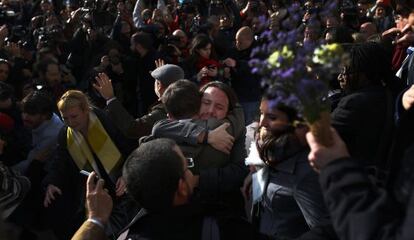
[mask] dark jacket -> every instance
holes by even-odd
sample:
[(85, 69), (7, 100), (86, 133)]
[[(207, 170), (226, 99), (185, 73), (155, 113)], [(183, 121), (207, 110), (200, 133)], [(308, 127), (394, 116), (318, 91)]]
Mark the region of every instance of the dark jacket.
[(414, 228), (412, 227), (414, 223), (414, 180), (413, 176), (414, 166), (414, 147), (412, 134), (413, 122), (413, 109), (407, 111), (403, 110), (401, 103), (401, 97), (397, 104), (398, 127), (396, 136), (400, 136), (399, 141), (395, 142), (396, 148), (391, 163), (390, 161), (391, 169), (386, 189), (375, 186), (368, 177), (365, 172), (354, 159), (348, 158), (338, 159), (330, 163), (321, 171), (320, 178), (321, 186), (323, 190), (326, 203), (330, 211), (335, 229), (341, 239), (353, 239), (357, 240), (374, 239), (412, 239), (414, 235)]
[(114, 99), (107, 105), (106, 110), (108, 116), (114, 123), (122, 132), (126, 137), (137, 139), (144, 136), (150, 135), (154, 124), (158, 121), (167, 118), (167, 114), (164, 105), (160, 102), (152, 107), (150, 112), (140, 118), (134, 119), (124, 107), (118, 99)]
[(237, 95), (240, 102), (255, 102), (260, 101), (261, 94), (260, 89), (260, 77), (251, 73), (251, 68), (248, 63), (250, 61), (251, 57), (250, 57), (252, 49), (256, 46), (254, 42), (249, 48), (244, 50), (240, 51), (235, 48), (232, 49), (229, 55), (230, 58), (236, 59), (236, 67), (231, 69), (232, 88), (234, 89)]
[[(44, 181), (45, 184), (52, 184), (59, 187), (64, 187), (65, 183), (72, 185), (80, 180), (85, 180), (83, 175), (79, 175), (79, 170), (75, 163), (71, 157), (69, 152), (67, 149), (67, 141), (66, 137), (67, 133), (67, 126), (64, 126), (61, 130), (58, 136), (58, 142), (57, 153), (55, 158), (52, 164), (52, 167), (50, 172)], [(97, 109), (92, 109), (98, 118), (116, 146), (121, 153), (124, 160), (135, 147), (128, 141), (125, 138), (101, 110)], [(121, 173), (119, 171), (119, 176)]]
[(335, 230), (342, 239), (364, 240), (373, 239), (381, 240), (400, 239), (398, 240), (412, 239), (414, 235), (414, 214), (414, 193), (412, 172), (414, 169), (414, 144), (407, 151), (402, 161), (400, 161), (401, 166), (396, 174), (397, 178), (392, 189), (379, 188), (373, 184), (364, 171), (353, 158), (345, 158), (336, 160), (329, 164), (321, 171), (320, 180), (326, 203), (330, 211)]
[(374, 239), (412, 239), (414, 235), (414, 216), (414, 180), (413, 176), (414, 166), (414, 147), (412, 134), (413, 130), (414, 108), (404, 111), (401, 102), (404, 91), (398, 98), (396, 110), (397, 130), (389, 163), (391, 169), (386, 187), (379, 187), (373, 184), (356, 160), (349, 158), (338, 159), (330, 163), (321, 171), (320, 180), (326, 203), (330, 211), (335, 229), (341, 239), (353, 239), (357, 240)]
[(298, 141), (292, 141), (287, 135), (283, 135), (276, 140), (282, 145), (273, 147), (272, 151), (275, 159), (281, 161), (272, 167), (267, 165), (252, 176), (253, 200), (253, 223), (257, 226), (261, 233), (277, 238), (293, 238), (298, 237), (315, 227), (329, 224), (329, 215), (324, 203), (323, 196), (319, 185), (317, 173), (313, 171), (309, 164), (307, 157), (309, 152), (306, 147), (302, 147)]
[[(49, 209), (51, 216), (48, 217), (51, 222), (53, 229), (58, 232), (59, 236), (65, 238), (71, 236), (82, 223), (85, 216), (85, 195), (86, 177), (79, 173), (80, 170), (71, 157), (67, 147), (66, 135), (67, 133), (67, 125), (61, 129), (58, 138), (58, 145), (55, 157), (52, 163), (51, 169), (43, 181), (43, 184), (46, 188), (50, 183), (62, 189), (62, 196), (57, 195), (57, 199), (53, 200), (52, 204)], [(113, 125), (101, 110), (95, 109), (93, 111), (101, 122), (106, 131), (125, 159), (133, 149), (134, 146), (127, 141)], [(114, 194), (115, 181), (121, 174), (121, 167), (118, 172), (111, 176), (101, 174), (106, 183), (106, 187), (113, 196)], [(124, 220), (128, 222), (126, 214), (118, 211), (118, 205), (116, 202), (113, 213), (120, 214), (121, 217), (111, 220), (111, 224), (116, 229), (120, 230)]]
[[(224, 123), (213, 119), (205, 120), (181, 121), (171, 121), (169, 120), (161, 121), (154, 126), (152, 135), (156, 138), (165, 137), (174, 139), (181, 148), (187, 157), (193, 157), (195, 162), (195, 170), (194, 174), (199, 174), (200, 178), (199, 187), (202, 200), (209, 202), (225, 204), (230, 208), (242, 209), (239, 207), (243, 205), (239, 189), (242, 185), (247, 174), (248, 170), (244, 163), (246, 155), (244, 144), (245, 144), (245, 132), (243, 112), (239, 106), (233, 110), (233, 114), (229, 114), (228, 120), (232, 123), (228, 130), (236, 139), (233, 145), (230, 155), (228, 155), (215, 149), (209, 145), (197, 144), (197, 137), (201, 132), (214, 129)], [(237, 206), (237, 204), (231, 201), (230, 198), (241, 204)]]
[(354, 92), (344, 97), (339, 101), (338, 105), (331, 115), (332, 119), (332, 124), (346, 144), (352, 156), (359, 159), (362, 165), (367, 166), (373, 166), (382, 167), (385, 165), (385, 161), (390, 144), (389, 140), (391, 140), (393, 120), (392, 122), (393, 105), (394, 101), (382, 86), (372, 86)]
[(218, 239), (223, 240), (244, 239), (259, 240), (265, 238), (256, 232), (248, 222), (242, 219), (234, 217), (219, 215), (212, 215), (207, 213), (201, 206), (193, 204), (186, 205), (175, 207), (164, 213), (144, 213), (133, 222), (129, 228), (127, 239), (136, 240), (161, 240), (165, 239), (172, 240), (186, 240), (209, 239), (214, 240)]

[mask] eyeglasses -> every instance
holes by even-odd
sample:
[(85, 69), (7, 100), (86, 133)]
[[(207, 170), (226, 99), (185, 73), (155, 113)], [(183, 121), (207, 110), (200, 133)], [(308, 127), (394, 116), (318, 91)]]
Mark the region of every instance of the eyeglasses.
[(339, 74), (341, 76), (347, 76), (347, 77), (351, 75), (356, 73), (356, 71), (353, 71), (348, 68), (343, 68)]

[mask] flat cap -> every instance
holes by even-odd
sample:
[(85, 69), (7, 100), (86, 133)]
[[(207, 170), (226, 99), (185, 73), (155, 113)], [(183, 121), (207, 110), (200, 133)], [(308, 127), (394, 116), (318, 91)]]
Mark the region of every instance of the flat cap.
[(172, 83), (176, 81), (184, 78), (184, 72), (182, 68), (176, 65), (172, 64), (167, 64), (157, 68), (153, 71), (152, 70), (151, 76), (155, 79), (160, 81), (164, 87), (168, 86)]

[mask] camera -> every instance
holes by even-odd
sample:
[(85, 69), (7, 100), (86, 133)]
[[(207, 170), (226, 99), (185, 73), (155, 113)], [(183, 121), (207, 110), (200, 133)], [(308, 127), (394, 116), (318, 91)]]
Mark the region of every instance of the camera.
[(10, 24), (14, 22), (15, 18), (17, 15), (14, 11), (4, 6), (0, 6), (0, 25), (7, 24), (9, 25)]

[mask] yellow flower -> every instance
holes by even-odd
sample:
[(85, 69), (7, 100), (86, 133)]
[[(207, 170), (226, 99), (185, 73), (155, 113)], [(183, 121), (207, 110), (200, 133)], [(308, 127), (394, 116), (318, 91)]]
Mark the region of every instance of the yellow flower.
[(279, 51), (276, 51), (274, 52), (269, 56), (268, 61), (271, 66), (280, 67), (280, 62), (278, 61), (279, 59), (280, 54)]
[(294, 57), (294, 53), (286, 46), (283, 46), (282, 51), (278, 50), (274, 52), (270, 55), (268, 59), (268, 63), (272, 66), (276, 67), (280, 67), (282, 61), (286, 61), (288, 62), (292, 61)]
[(338, 58), (339, 57), (343, 54), (343, 50), (340, 44), (334, 43), (332, 44), (327, 44), (315, 49), (312, 61), (317, 64), (326, 64), (334, 60), (334, 58)]

